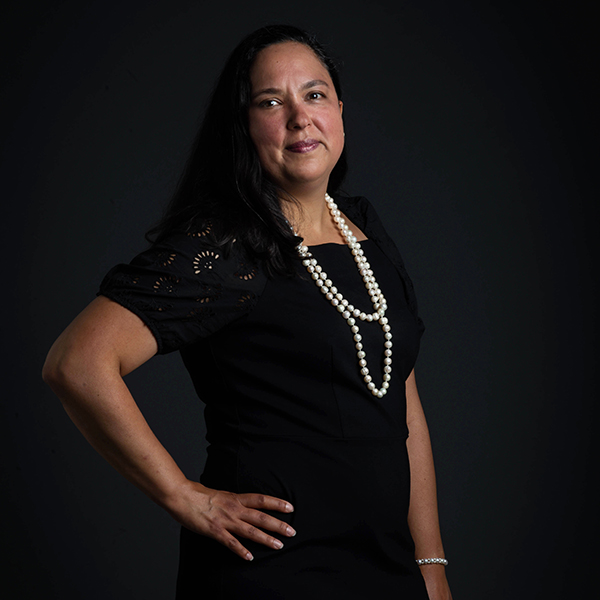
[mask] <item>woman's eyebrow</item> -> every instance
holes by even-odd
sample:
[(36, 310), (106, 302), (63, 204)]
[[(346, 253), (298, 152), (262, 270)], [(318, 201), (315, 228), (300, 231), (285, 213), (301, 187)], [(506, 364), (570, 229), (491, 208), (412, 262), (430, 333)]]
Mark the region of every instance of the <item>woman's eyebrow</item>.
[(316, 79), (308, 82), (302, 85), (300, 89), (303, 90), (313, 87), (317, 86), (322, 85), (329, 87), (328, 83), (327, 82), (323, 80)]
[[(316, 79), (307, 82), (303, 84), (300, 88), (300, 90), (305, 90), (317, 86), (321, 85), (329, 87), (329, 84), (323, 80)], [(271, 88), (265, 88), (253, 94), (251, 98), (253, 100), (259, 96), (265, 94), (272, 94), (276, 95), (282, 93), (282, 90), (278, 88)]]

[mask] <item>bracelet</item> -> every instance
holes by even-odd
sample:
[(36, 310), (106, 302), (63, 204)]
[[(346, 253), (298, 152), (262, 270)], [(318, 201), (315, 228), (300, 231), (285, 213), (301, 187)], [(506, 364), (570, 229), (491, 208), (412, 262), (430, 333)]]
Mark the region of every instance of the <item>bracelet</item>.
[(445, 566), (447, 566), (448, 562), (445, 558), (427, 558), (423, 559), (416, 559), (416, 562), (419, 566), (427, 564), (441, 564)]

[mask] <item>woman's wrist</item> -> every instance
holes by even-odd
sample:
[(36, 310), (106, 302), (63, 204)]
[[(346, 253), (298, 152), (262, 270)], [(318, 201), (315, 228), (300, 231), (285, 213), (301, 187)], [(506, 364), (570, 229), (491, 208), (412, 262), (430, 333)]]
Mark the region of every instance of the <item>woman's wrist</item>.
[(430, 600), (451, 600), (452, 596), (446, 576), (446, 570), (444, 565), (437, 563), (419, 566)]
[(447, 559), (440, 557), (431, 557), (429, 558), (422, 558), (416, 559), (417, 564), (420, 566), (432, 564), (440, 564), (444, 566), (448, 565)]
[(187, 507), (197, 499), (198, 495), (208, 490), (198, 482), (190, 480), (184, 476), (180, 479), (169, 482), (168, 488), (162, 490), (162, 496), (159, 500), (155, 500), (159, 505), (173, 515), (186, 511)]

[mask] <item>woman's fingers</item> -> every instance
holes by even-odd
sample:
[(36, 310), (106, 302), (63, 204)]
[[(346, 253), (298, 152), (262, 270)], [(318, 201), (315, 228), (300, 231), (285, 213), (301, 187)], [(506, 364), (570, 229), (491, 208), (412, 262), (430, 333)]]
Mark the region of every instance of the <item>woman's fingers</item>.
[(287, 537), (292, 537), (296, 535), (295, 530), (288, 524), (272, 516), (258, 510), (249, 509), (243, 518), (246, 522), (260, 529), (269, 531), (281, 534)]
[(294, 508), (290, 503), (284, 500), (263, 494), (249, 493), (242, 494), (238, 494), (237, 496), (242, 504), (247, 507), (262, 510), (272, 510), (287, 513), (293, 512)]
[(288, 537), (292, 537), (297, 534), (294, 529), (286, 523), (261, 511), (268, 510), (288, 513), (293, 512), (294, 508), (290, 503), (281, 499), (261, 494), (239, 494), (238, 498), (242, 505), (250, 509), (247, 514), (245, 520), (249, 523), (266, 530), (280, 533)]
[(240, 522), (235, 528), (231, 530), (231, 533), (268, 547), (278, 550), (283, 547), (283, 543), (279, 539), (275, 538), (263, 531), (246, 522)]
[(265, 546), (275, 549), (280, 549), (284, 546), (281, 541), (263, 530), (290, 537), (296, 534), (295, 530), (286, 523), (262, 511), (265, 510), (289, 513), (294, 510), (290, 503), (278, 498), (261, 494), (239, 494), (203, 488), (203, 506), (200, 522), (196, 521), (192, 526), (197, 532), (211, 537), (239, 556), (247, 560), (252, 560), (252, 555), (237, 538), (245, 538)]
[(221, 533), (213, 536), (215, 540), (242, 558), (249, 561), (253, 560), (252, 554), (244, 547), (240, 541), (226, 530), (224, 528)]

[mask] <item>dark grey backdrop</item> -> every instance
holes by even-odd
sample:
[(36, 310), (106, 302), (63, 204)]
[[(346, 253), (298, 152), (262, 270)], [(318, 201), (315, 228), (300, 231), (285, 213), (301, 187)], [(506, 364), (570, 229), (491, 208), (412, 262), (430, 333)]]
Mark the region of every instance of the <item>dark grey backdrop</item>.
[[(438, 473), (442, 524), (455, 600), (582, 597), (596, 521), (590, 481), (596, 357), (592, 257), (596, 199), (587, 185), (590, 83), (597, 72), (590, 63), (589, 15), (570, 6), (568, 13), (549, 2), (523, 2), (513, 10), (500, 1), (296, 2), (87, 1), (4, 3), (2, 10), (2, 152), (3, 238), (4, 364), (2, 413), (3, 471), (3, 588), (12, 587), (15, 598), (105, 599), (170, 598), (176, 574), (178, 526), (99, 458), (78, 433), (39, 376), (46, 352), (57, 335), (92, 298), (104, 272), (144, 248), (143, 233), (156, 219), (178, 176), (205, 98), (228, 52), (245, 33), (268, 22), (287, 21), (316, 31), (344, 61), (345, 117), (351, 170), (346, 190), (372, 198), (403, 253), (416, 286), (427, 330), (418, 366), (420, 388), (432, 433)], [(156, 433), (190, 477), (199, 475), (204, 455), (202, 411), (176, 355), (154, 359), (127, 379)]]

